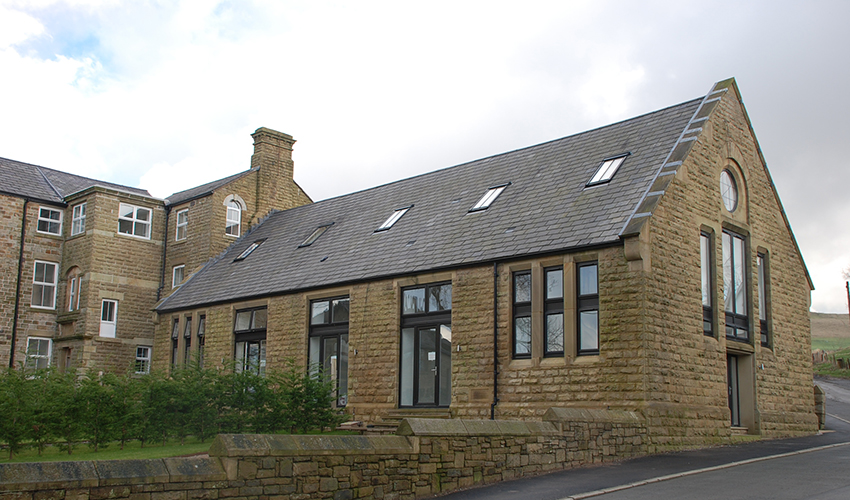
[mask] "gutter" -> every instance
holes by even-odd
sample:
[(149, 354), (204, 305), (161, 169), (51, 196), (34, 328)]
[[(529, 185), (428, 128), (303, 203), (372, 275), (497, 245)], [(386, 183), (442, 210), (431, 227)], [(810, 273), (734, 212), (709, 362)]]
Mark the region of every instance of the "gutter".
[(24, 255), (24, 248), (26, 229), (27, 217), (27, 206), (30, 200), (26, 197), (23, 197), (24, 202), (23, 204), (19, 250), (17, 279), (16, 283), (15, 300), (12, 323), (9, 365), (10, 368), (14, 368), (14, 361), (16, 344), (17, 328), (20, 306), (20, 297)]
[(490, 407), (490, 419), (495, 421), (495, 408), (499, 401), (498, 394), (498, 376), (499, 372), (498, 367), (498, 297), (497, 293), (498, 287), (498, 263), (493, 261), (493, 275), (494, 279), (493, 292), (493, 361), (493, 400)]

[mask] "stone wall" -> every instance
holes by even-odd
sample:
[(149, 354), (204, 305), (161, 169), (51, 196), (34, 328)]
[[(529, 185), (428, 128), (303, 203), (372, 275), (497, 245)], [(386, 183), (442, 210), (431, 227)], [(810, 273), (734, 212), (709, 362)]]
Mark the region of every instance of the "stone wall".
[(552, 410), (543, 422), (406, 419), (395, 436), (219, 435), (212, 444), (208, 458), (176, 458), (149, 460), (0, 464), (0, 500), (242, 500), (273, 497), (278, 500), (378, 498), (383, 499), (412, 499), (474, 486), (639, 455), (644, 452), (643, 421), (633, 412)]

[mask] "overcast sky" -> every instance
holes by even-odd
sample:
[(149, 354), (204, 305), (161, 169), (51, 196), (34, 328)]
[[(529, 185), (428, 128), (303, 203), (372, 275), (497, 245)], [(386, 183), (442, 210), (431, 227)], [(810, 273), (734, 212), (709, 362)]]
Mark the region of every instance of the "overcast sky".
[(847, 195), (850, 173), (844, 158), (850, 131), (850, 28), (850, 1), (622, 1), (426, 2), (216, 1), (0, 0), (0, 156), (146, 189), (159, 197), (250, 168), (251, 132), (263, 125), (295, 136), (295, 179), (315, 201), (587, 130), (704, 95), (716, 81), (735, 76), (772, 175), (814, 281), (813, 311), (847, 312), (841, 269), (850, 263), (850, 203)]

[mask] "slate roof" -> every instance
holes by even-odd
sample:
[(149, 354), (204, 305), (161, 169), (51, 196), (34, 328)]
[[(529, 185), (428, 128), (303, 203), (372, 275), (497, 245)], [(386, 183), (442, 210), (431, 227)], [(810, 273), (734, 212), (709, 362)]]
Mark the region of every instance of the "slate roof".
[(11, 195), (26, 197), (42, 201), (63, 204), (66, 196), (93, 186), (99, 186), (143, 196), (150, 197), (150, 193), (145, 190), (92, 179), (35, 165), (7, 159), (0, 157), (0, 191)]
[(211, 194), (216, 189), (250, 173), (253, 170), (248, 170), (212, 182), (173, 194), (166, 198), (166, 203), (173, 206), (194, 199)]
[[(275, 212), (183, 284), (180, 288), (156, 307), (162, 312), (391, 276), (398, 276), (492, 261), (618, 243), (622, 232), (700, 105), (701, 98), (598, 129), (284, 211)], [(627, 152), (631, 153), (608, 184), (585, 187), (603, 159)], [(493, 186), (511, 183), (487, 210), (469, 213), (469, 209)], [(389, 231), (374, 233), (395, 209), (414, 205)], [(318, 226), (334, 223), (312, 246), (298, 247)], [(254, 241), (266, 239), (249, 257), (234, 263), (234, 259)]]

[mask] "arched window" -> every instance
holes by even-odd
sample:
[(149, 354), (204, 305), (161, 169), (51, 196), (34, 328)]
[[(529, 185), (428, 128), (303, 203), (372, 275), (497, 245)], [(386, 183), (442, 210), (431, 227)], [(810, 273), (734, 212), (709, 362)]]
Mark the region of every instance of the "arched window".
[(238, 237), (240, 235), (241, 215), (242, 208), (239, 202), (232, 200), (227, 203), (226, 224), (225, 234)]
[(79, 267), (74, 266), (67, 273), (67, 308), (68, 311), (74, 311), (80, 309), (80, 296), (82, 276)]

